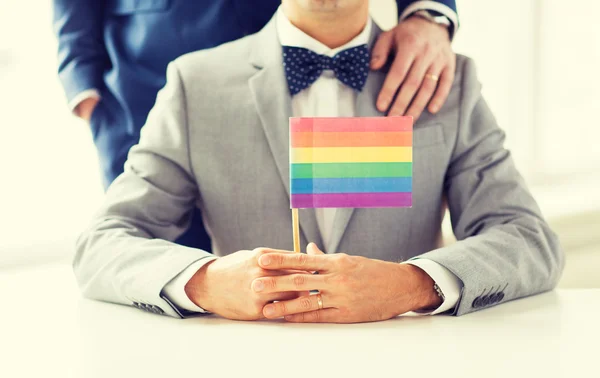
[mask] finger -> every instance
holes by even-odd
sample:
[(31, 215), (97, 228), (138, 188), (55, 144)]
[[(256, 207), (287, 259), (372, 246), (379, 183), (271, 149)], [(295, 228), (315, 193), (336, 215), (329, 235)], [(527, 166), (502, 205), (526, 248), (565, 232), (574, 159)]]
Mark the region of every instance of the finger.
[[(427, 72), (418, 91), (406, 113), (407, 116), (412, 116), (414, 120), (417, 120), (432, 97), (437, 87), (440, 73), (443, 68), (432, 65)], [(430, 75), (436, 76), (435, 78), (431, 76)]]
[(441, 108), (445, 102), (448, 96), (451, 89), (452, 84), (454, 80), (454, 66), (452, 65), (443, 70), (440, 76), (440, 80), (435, 93), (429, 104), (429, 111), (434, 114), (438, 112)]
[(255, 248), (253, 251), (258, 255), (260, 256), (264, 254), (271, 253), (281, 253), (285, 254), (294, 253), (296, 252), (285, 250), (274, 249), (268, 248)]
[[(272, 319), (294, 314), (315, 311), (320, 309), (317, 295), (307, 295), (290, 300), (277, 302), (278, 303), (267, 304), (263, 309), (263, 315), (267, 318)], [(322, 296), (321, 297), (323, 306), (325, 302)]]
[(294, 291), (295, 292), (301, 291), (320, 290), (327, 288), (324, 275), (316, 275), (304, 273), (305, 274), (293, 274), (285, 276), (263, 277), (253, 280), (251, 287), (254, 292), (261, 293), (268, 293)]
[[(316, 245), (316, 244), (311, 242), (307, 245), (307, 249), (306, 250), (308, 255), (324, 255), (325, 253), (320, 250)], [(308, 272), (313, 273), (317, 272), (313, 270), (308, 270)]]
[(327, 308), (325, 309), (291, 315), (285, 316), (285, 320), (289, 322), (300, 323), (344, 323), (344, 322), (340, 315), (340, 310), (336, 308)]
[(398, 89), (405, 78), (415, 58), (411, 52), (405, 52), (402, 54), (396, 54), (394, 61), (387, 75), (377, 100), (377, 107), (379, 111), (384, 112), (388, 109)]
[(430, 64), (421, 58), (414, 61), (412, 66), (408, 75), (402, 84), (402, 86), (397, 96), (394, 104), (389, 111), (389, 116), (399, 116), (404, 115), (406, 110), (422, 83), (426, 71)]
[(295, 273), (306, 273), (306, 271), (302, 270), (264, 270), (261, 272), (261, 276), (280, 276), (287, 275)]
[(274, 270), (292, 270), (315, 271), (325, 271), (331, 267), (330, 256), (324, 255), (312, 255), (301, 253), (289, 254), (271, 253), (260, 256), (258, 260), (259, 266), (264, 269)]
[(311, 242), (311, 243), (308, 244), (307, 249), (307, 254), (312, 255), (325, 255), (325, 253), (318, 248), (316, 244)]
[(393, 34), (390, 32), (385, 32), (380, 34), (371, 52), (370, 68), (373, 70), (377, 70), (383, 67), (386, 62), (388, 57), (392, 51), (393, 41)]
[(309, 291), (298, 292), (294, 292), (290, 291), (291, 292), (282, 292), (270, 293), (266, 294), (265, 300), (266, 302), (283, 301), (287, 301), (295, 299), (300, 297), (301, 296), (306, 296), (311, 295)]

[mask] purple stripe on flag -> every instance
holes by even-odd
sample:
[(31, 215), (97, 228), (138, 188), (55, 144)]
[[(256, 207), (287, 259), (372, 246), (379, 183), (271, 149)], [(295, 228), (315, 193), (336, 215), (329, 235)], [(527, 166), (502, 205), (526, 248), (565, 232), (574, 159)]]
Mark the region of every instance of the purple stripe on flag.
[(412, 207), (412, 193), (400, 192), (383, 192), (381, 193), (344, 193), (322, 194), (291, 194), (291, 208), (297, 208), (376, 208), (399, 207)]

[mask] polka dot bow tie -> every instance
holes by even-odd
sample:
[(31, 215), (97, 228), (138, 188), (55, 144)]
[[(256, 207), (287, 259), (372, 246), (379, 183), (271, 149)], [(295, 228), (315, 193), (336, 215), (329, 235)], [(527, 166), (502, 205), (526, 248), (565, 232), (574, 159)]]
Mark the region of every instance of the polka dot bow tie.
[(292, 96), (312, 85), (320, 76), (324, 70), (333, 70), (337, 78), (344, 84), (358, 91), (361, 91), (366, 81), (369, 70), (369, 51), (367, 45), (362, 45), (341, 51), (332, 58), (324, 55), (320, 55), (308, 49), (296, 47), (283, 46), (283, 56), (285, 72), (289, 89)]

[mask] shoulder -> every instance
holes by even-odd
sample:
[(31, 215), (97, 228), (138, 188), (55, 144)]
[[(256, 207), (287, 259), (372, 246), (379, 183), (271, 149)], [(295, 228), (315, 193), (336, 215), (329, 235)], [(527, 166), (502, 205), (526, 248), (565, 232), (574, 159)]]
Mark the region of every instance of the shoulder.
[(173, 62), (177, 69), (185, 86), (190, 86), (195, 87), (194, 83), (201, 83), (205, 86), (237, 82), (246, 77), (249, 77), (257, 71), (249, 61), (249, 56), (255, 41), (255, 35), (251, 35), (235, 41), (223, 44), (213, 48), (192, 52), (181, 56)]
[(454, 84), (464, 90), (474, 89), (475, 88), (480, 89), (480, 84), (477, 75), (477, 71), (475, 61), (471, 58), (465, 55), (457, 54), (456, 57), (456, 62), (455, 77)]

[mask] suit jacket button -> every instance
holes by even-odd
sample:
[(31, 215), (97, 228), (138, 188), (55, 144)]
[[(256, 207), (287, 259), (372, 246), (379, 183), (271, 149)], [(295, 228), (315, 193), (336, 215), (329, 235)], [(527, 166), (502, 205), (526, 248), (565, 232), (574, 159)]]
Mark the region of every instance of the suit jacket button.
[(487, 295), (486, 295), (482, 297), (482, 299), (481, 303), (482, 307), (488, 306), (490, 303), (490, 297)]
[(472, 307), (474, 308), (478, 308), (482, 305), (480, 303), (481, 301), (481, 297), (477, 297), (472, 303)]
[(505, 295), (503, 292), (500, 292), (498, 295), (497, 302), (498, 302), (502, 301)]
[(498, 293), (496, 293), (489, 296), (489, 304), (493, 304), (497, 303)]

